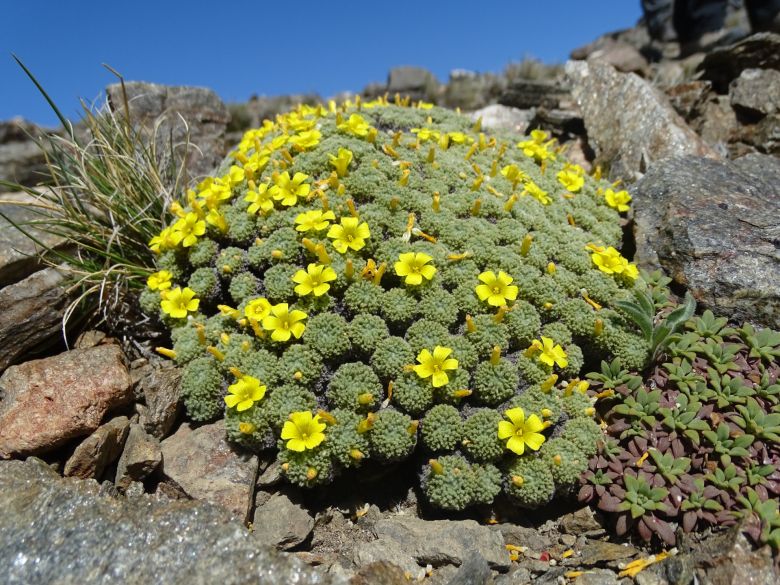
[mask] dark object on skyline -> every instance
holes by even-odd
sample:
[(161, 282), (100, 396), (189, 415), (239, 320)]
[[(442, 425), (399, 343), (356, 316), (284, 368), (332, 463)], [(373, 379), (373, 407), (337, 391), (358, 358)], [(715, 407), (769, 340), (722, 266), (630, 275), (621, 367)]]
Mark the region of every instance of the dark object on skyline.
[[(682, 46), (694, 43), (707, 34), (723, 29), (729, 4), (734, 4), (733, 0), (642, 0), (642, 5), (648, 30), (654, 40), (669, 41), (676, 37)], [(780, 0), (744, 0), (744, 5), (753, 31), (765, 31), (769, 30), (780, 31)]]

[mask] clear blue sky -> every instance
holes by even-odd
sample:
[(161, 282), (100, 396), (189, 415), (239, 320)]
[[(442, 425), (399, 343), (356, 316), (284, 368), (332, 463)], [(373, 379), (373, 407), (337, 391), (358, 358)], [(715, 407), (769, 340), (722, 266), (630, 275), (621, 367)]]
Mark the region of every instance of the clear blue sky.
[(0, 39), (0, 120), (19, 115), (42, 124), (55, 124), (55, 117), (10, 56), (15, 52), (34, 73), (67, 116), (77, 117), (80, 97), (92, 102), (114, 77), (100, 65), (107, 62), (127, 79), (212, 87), (225, 101), (243, 101), (253, 95), (313, 92), (326, 96), (345, 90), (359, 91), (370, 81), (383, 81), (392, 66), (410, 64), (426, 67), (444, 82), (452, 69), (461, 68), (479, 71), (501, 71), (507, 63), (532, 55), (546, 62), (563, 62), (571, 50), (609, 31), (633, 26), (640, 15), (640, 0), (451, 1), (365, 0), (286, 0), (230, 2), (181, 1), (1, 0), (0, 13), (3, 29)]

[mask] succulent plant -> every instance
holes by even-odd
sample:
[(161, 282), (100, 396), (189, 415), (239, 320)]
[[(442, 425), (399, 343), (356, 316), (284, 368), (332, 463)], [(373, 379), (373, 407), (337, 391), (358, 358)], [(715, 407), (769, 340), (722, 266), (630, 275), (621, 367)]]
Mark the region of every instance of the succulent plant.
[[(639, 376), (621, 368), (619, 363), (602, 362), (601, 372), (588, 375), (601, 399), (599, 403), (611, 440), (601, 445), (600, 453), (590, 459), (588, 471), (581, 477), (580, 499), (592, 503), (611, 515), (620, 534), (633, 530), (644, 540), (658, 539), (673, 545), (677, 526), (687, 532), (735, 524), (740, 517), (748, 518), (747, 531), (757, 541), (778, 546), (777, 499), (780, 488), (780, 415), (778, 408), (780, 335), (768, 329), (757, 330), (749, 325), (736, 326), (706, 310), (701, 316), (688, 319), (683, 329), (670, 326), (665, 345), (660, 343), (655, 361)], [(664, 281), (656, 277), (652, 296), (643, 294), (642, 306), (649, 311), (651, 305), (671, 316), (683, 314), (682, 306), (675, 307)], [(653, 280), (644, 274), (645, 283)], [(651, 321), (664, 322), (660, 316)]]

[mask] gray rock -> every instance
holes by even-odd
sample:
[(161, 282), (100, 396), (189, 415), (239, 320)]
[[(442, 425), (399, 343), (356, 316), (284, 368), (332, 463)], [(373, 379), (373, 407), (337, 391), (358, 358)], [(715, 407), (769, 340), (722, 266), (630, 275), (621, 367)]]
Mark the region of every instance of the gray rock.
[(530, 571), (523, 567), (513, 566), (507, 574), (498, 576), (495, 580), (495, 585), (529, 585), (532, 581), (532, 576)]
[(588, 505), (572, 513), (566, 514), (560, 518), (560, 526), (562, 531), (570, 535), (580, 535), (591, 531), (602, 530), (602, 527), (595, 518), (593, 511)]
[(521, 109), (540, 107), (551, 109), (559, 108), (570, 96), (568, 87), (558, 80), (540, 80), (518, 79), (510, 82), (505, 90), (498, 99), (499, 104)]
[(143, 369), (143, 374), (139, 380), (138, 385), (144, 397), (145, 407), (142, 411), (139, 421), (146, 432), (159, 439), (166, 437), (172, 429), (182, 411), (181, 394), (181, 369), (170, 366), (171, 362), (166, 361), (147, 364)]
[(490, 74), (480, 74), (463, 70), (456, 70), (450, 73), (450, 77), (443, 94), (442, 99), (443, 105), (449, 108), (459, 108), (465, 111), (472, 111), (484, 107), (497, 99), (505, 87), (506, 83), (503, 77)]
[(159, 441), (145, 431), (141, 425), (134, 423), (130, 427), (124, 450), (118, 462), (115, 483), (119, 488), (127, 488), (131, 482), (144, 480), (155, 471), (162, 461), (162, 453)]
[(707, 146), (672, 108), (666, 97), (644, 80), (633, 74), (619, 73), (612, 67), (603, 63), (569, 61), (566, 65), (566, 72), (572, 86), (572, 94), (579, 104), (588, 134), (589, 143), (597, 154), (597, 163), (610, 165), (610, 173), (612, 177), (633, 181), (640, 177), (651, 163), (671, 156), (690, 154), (716, 157), (715, 153)]
[(617, 585), (619, 582), (616, 573), (607, 569), (596, 569), (594, 570), (590, 570), (577, 577), (573, 582), (576, 585)]
[(777, 113), (780, 109), (780, 71), (763, 69), (747, 69), (742, 71), (739, 77), (730, 83), (729, 94), (732, 106), (752, 114), (765, 115)]
[(255, 537), (260, 543), (284, 550), (292, 548), (304, 541), (311, 533), (314, 527), (314, 519), (293, 494), (288, 494), (281, 492), (272, 495), (267, 501), (255, 510), (253, 524)]
[[(156, 124), (160, 124), (155, 137), (161, 152), (165, 152), (170, 142), (174, 144), (178, 156), (186, 157), (189, 176), (196, 177), (210, 173), (217, 166), (227, 153), (225, 134), (230, 115), (226, 107), (213, 90), (205, 88), (182, 86), (170, 86), (141, 82), (125, 82), (131, 120), (139, 127), (151, 132)], [(118, 113), (124, 112), (125, 103), (121, 84), (113, 84), (106, 88), (109, 106)], [(188, 132), (190, 145), (185, 153), (183, 143)]]
[(27, 222), (43, 219), (40, 210), (34, 211), (32, 205), (40, 202), (34, 197), (24, 192), (0, 194), (0, 288), (19, 281), (41, 268), (41, 261), (38, 253), (43, 251), (42, 247), (36, 243), (13, 225), (18, 225), (45, 246), (55, 248), (60, 247), (66, 239), (48, 233), (31, 225), (23, 225)]
[(55, 341), (57, 336), (61, 335), (62, 321), (65, 311), (73, 296), (67, 289), (64, 272), (54, 268), (47, 268), (34, 274), (15, 284), (0, 289), (0, 373), (34, 350), (40, 351)]
[(711, 97), (702, 107), (698, 118), (692, 121), (691, 126), (699, 135), (703, 141), (724, 158), (728, 153), (727, 145), (737, 139), (740, 134), (740, 126), (735, 112), (727, 96), (716, 95)]
[(63, 474), (70, 477), (101, 479), (106, 467), (115, 462), (121, 453), (130, 427), (130, 422), (127, 417), (121, 416), (112, 419), (82, 441), (65, 464)]
[(471, 114), (471, 119), (475, 121), (480, 118), (483, 119), (481, 123), (483, 128), (489, 130), (505, 130), (525, 134), (528, 127), (535, 114), (534, 110), (523, 110), (516, 108), (498, 104), (493, 104), (480, 109)]
[(699, 302), (716, 313), (773, 327), (780, 328), (780, 257), (778, 250), (780, 231), (777, 221), (780, 211), (780, 187), (770, 179), (780, 173), (780, 160), (764, 155), (754, 155), (744, 164), (716, 161), (694, 157), (673, 158), (654, 166), (636, 186), (634, 196), (636, 259), (641, 266), (650, 267), (660, 264), (675, 280), (689, 289)]
[[(41, 128), (20, 118), (15, 118), (10, 120), (0, 122), (0, 180), (27, 186), (33, 186), (41, 182), (46, 176), (45, 155), (34, 140), (44, 133), (54, 132), (51, 130)], [(4, 185), (0, 184), (0, 193), (9, 190)]]
[(270, 462), (263, 472), (258, 475), (256, 485), (260, 488), (267, 488), (276, 485), (282, 480), (283, 476), (281, 466), (277, 459)]
[(527, 547), (531, 550), (539, 552), (548, 549), (552, 544), (551, 538), (533, 528), (525, 527), (509, 523), (501, 523), (490, 527), (502, 535), (505, 544), (523, 547)]
[(590, 540), (583, 547), (578, 562), (587, 567), (593, 566), (599, 564), (626, 560), (634, 557), (640, 552), (635, 548), (628, 544), (620, 544), (597, 540)]
[(121, 349), (113, 345), (104, 345), (89, 349), (69, 351), (49, 358), (29, 361), (9, 368), (0, 378), (0, 458), (42, 453), (53, 449), (74, 438), (90, 434), (98, 428), (105, 415), (113, 409), (129, 402), (132, 398), (132, 386)]
[(431, 101), (436, 98), (439, 83), (433, 74), (426, 69), (420, 67), (408, 66), (394, 67), (388, 74), (387, 87), (386, 91), (392, 96), (397, 93), (402, 96), (410, 96), (413, 101), (420, 100)]
[(761, 152), (775, 156), (780, 156), (780, 114), (773, 114), (765, 117), (755, 124), (743, 126), (740, 135), (740, 139), (746, 143), (752, 145)]
[(291, 556), (284, 556), (258, 544), (243, 526), (225, 519), (221, 511), (207, 504), (189, 501), (166, 502), (147, 497), (129, 499), (101, 496), (99, 484), (91, 480), (64, 480), (39, 460), (0, 462), (0, 564), (3, 568), (3, 583), (10, 585), (37, 585), (47, 583), (66, 585), (84, 585), (121, 583), (129, 585), (160, 585), (173, 583), (239, 585), (269, 585), (346, 583), (317, 572)]
[(388, 560), (413, 573), (419, 565), (423, 567), (429, 564), (435, 567), (447, 564), (460, 565), (471, 552), (477, 552), (485, 559), (491, 568), (506, 571), (510, 565), (510, 560), (500, 533), (471, 520), (456, 521), (444, 520), (428, 521), (413, 517), (396, 516), (380, 520), (372, 528), (378, 540), (358, 545), (352, 560), (359, 566), (378, 560)]
[(635, 47), (624, 41), (611, 39), (590, 53), (587, 58), (590, 61), (600, 61), (615, 67), (618, 71), (625, 72), (632, 72), (645, 76), (648, 68), (648, 63), (644, 56)]
[(674, 109), (686, 122), (690, 123), (693, 118), (700, 116), (704, 105), (712, 97), (712, 83), (702, 80), (695, 80), (676, 84), (665, 89), (665, 93)]
[(258, 467), (258, 456), (238, 452), (227, 441), (225, 434), (224, 420), (193, 429), (186, 423), (181, 426), (175, 434), (162, 441), (161, 446), (163, 454), (163, 474), (173, 480), (192, 498), (206, 501), (221, 507), (233, 516), (244, 522), (248, 520), (249, 511), (251, 507)]
[(729, 83), (736, 78), (746, 69), (756, 68), (780, 70), (780, 35), (773, 33), (757, 33), (729, 46), (715, 49), (707, 53), (703, 60), (698, 67), (701, 78), (712, 81), (717, 91), (721, 93), (726, 93)]
[(408, 585), (409, 581), (401, 568), (394, 564), (386, 561), (379, 561), (367, 565), (361, 568), (350, 581), (350, 585)]
[(727, 531), (717, 533), (694, 545), (688, 553), (670, 557), (646, 570), (660, 575), (666, 583), (685, 583), (696, 582), (702, 585), (776, 585), (780, 580), (780, 571), (773, 561), (772, 551), (768, 545), (756, 549), (737, 526)]
[(448, 585), (486, 585), (492, 582), (492, 574), (487, 562), (478, 552), (471, 552), (464, 560), (453, 577), (448, 581)]

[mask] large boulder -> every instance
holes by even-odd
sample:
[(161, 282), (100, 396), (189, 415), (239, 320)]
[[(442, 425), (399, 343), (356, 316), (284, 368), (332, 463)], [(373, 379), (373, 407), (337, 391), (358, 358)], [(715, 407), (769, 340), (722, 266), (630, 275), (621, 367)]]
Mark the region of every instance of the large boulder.
[(219, 509), (201, 502), (158, 500), (148, 496), (129, 499), (105, 496), (97, 482), (90, 480), (63, 480), (40, 460), (0, 462), (0, 565), (5, 585), (30, 585), (48, 583), (64, 585), (85, 585), (119, 583), (130, 585), (151, 585), (172, 583), (238, 585), (336, 584), (344, 581), (307, 567), (299, 560), (259, 544), (241, 524), (227, 520)]
[(56, 268), (47, 268), (32, 275), (17, 283), (0, 289), (0, 373), (34, 349), (40, 350), (59, 336), (62, 330), (62, 320), (68, 305), (73, 299), (72, 291), (68, 290), (65, 274)]
[(435, 76), (428, 70), (420, 67), (410, 66), (401, 66), (391, 69), (388, 75), (386, 90), (390, 95), (400, 94), (402, 96), (409, 96), (414, 101), (420, 100), (429, 101), (435, 100), (439, 87), (439, 83)]
[(636, 181), (653, 162), (672, 156), (692, 155), (716, 157), (715, 152), (707, 146), (674, 110), (665, 96), (647, 82), (634, 74), (620, 73), (608, 64), (597, 62), (569, 61), (566, 65), (566, 73), (571, 84), (573, 96), (579, 104), (587, 131), (589, 144), (593, 147), (597, 155), (596, 162), (610, 167), (610, 176), (630, 181)]
[[(124, 85), (132, 123), (150, 133), (156, 128), (156, 138), (158, 146), (164, 152), (171, 140), (178, 155), (187, 157), (189, 177), (196, 177), (210, 173), (223, 159), (227, 153), (225, 134), (230, 115), (225, 105), (213, 90), (206, 88), (183, 86), (168, 86), (143, 82), (126, 82)], [(122, 116), (125, 108), (125, 97), (122, 84), (112, 84), (106, 88), (109, 106)], [(183, 141), (188, 134), (190, 145), (185, 154)]]
[(43, 453), (62, 445), (71, 439), (89, 434), (96, 430), (107, 413), (133, 400), (132, 381), (128, 372), (121, 349), (115, 345), (102, 345), (87, 349), (77, 349), (44, 359), (34, 360), (8, 368), (0, 378), (0, 458)]
[(777, 219), (780, 215), (780, 164), (777, 158), (752, 153), (734, 162), (712, 160), (696, 157), (676, 157), (654, 165), (634, 189), (635, 234), (637, 247), (636, 260), (642, 266), (650, 268), (660, 265), (679, 283), (687, 287), (701, 303), (716, 312), (780, 329), (780, 256), (777, 251), (780, 234)]

